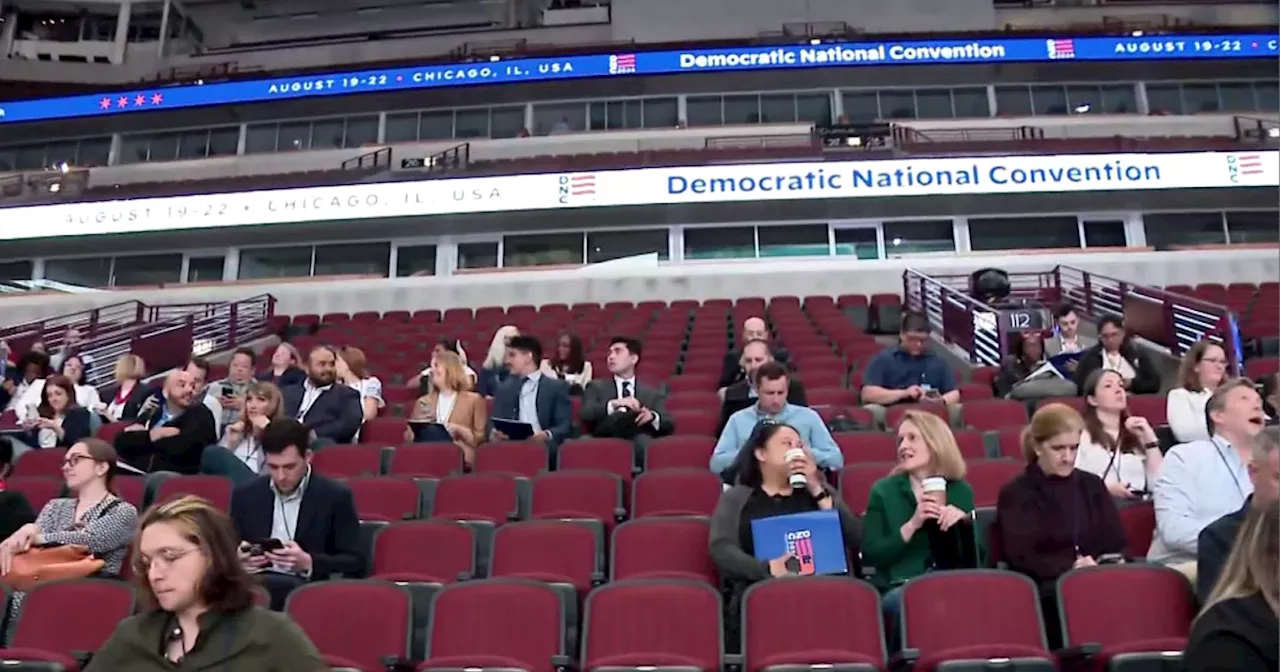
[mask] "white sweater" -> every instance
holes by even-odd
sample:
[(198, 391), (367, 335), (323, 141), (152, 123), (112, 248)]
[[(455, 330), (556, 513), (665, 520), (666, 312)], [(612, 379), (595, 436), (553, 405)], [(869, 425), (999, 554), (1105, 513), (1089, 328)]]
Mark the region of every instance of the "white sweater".
[(1207, 425), (1206, 406), (1211, 394), (1208, 390), (1193, 392), (1180, 387), (1170, 390), (1167, 395), (1166, 415), (1170, 428), (1179, 444), (1202, 440), (1208, 440), (1210, 436)]

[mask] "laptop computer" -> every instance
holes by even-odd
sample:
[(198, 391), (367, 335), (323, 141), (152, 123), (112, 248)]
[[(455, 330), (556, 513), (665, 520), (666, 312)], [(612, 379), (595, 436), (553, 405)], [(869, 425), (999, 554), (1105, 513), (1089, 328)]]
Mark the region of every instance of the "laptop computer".
[(755, 557), (762, 561), (773, 560), (789, 552), (797, 561), (791, 565), (795, 573), (802, 575), (816, 575), (847, 574), (849, 570), (845, 544), (838, 512), (834, 510), (822, 510), (756, 519), (751, 521)]
[(409, 422), (408, 424), (412, 432), (414, 443), (447, 442), (451, 442), (452, 438), (443, 424), (426, 422)]

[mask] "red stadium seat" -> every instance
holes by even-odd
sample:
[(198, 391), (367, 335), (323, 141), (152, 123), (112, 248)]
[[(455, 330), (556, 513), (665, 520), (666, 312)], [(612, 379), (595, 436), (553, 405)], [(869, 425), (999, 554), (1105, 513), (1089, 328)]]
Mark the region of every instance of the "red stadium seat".
[(395, 476), (439, 478), (461, 473), (463, 469), (463, 454), (460, 448), (451, 443), (404, 444), (396, 448), (392, 454), (389, 474)]
[(362, 670), (382, 670), (387, 668), (382, 659), (390, 657), (406, 661), (410, 656), (409, 645), (411, 617), (411, 599), (407, 590), (392, 583), (376, 580), (330, 580), (306, 584), (291, 592), (285, 604), (285, 611), (308, 636), (331, 667), (347, 667)]
[(600, 566), (601, 540), (592, 528), (572, 521), (534, 520), (506, 525), (494, 533), (490, 576), (496, 577), (522, 578), (551, 583), (564, 583), (574, 586), (582, 595), (604, 579)]
[(361, 443), (380, 444), (386, 446), (397, 445), (404, 442), (407, 426), (404, 420), (399, 418), (376, 418), (365, 423), (360, 432), (360, 439)]
[(25, 595), (10, 647), (0, 650), (0, 667), (20, 669), (15, 663), (49, 663), (60, 666), (66, 672), (77, 672), (81, 668), (72, 652), (99, 650), (120, 622), (130, 616), (134, 608), (134, 592), (128, 584), (116, 580), (91, 578), (38, 584)]
[(615, 522), (625, 516), (622, 482), (615, 474), (592, 470), (575, 470), (544, 473), (532, 481), (531, 518), (546, 519), (580, 518), (600, 521), (604, 531), (611, 530)]
[(59, 479), (63, 479), (62, 467), (67, 449), (55, 448), (48, 448), (36, 450), (30, 450), (19, 456), (14, 465), (13, 474), (24, 477), (47, 477)]
[(325, 447), (315, 452), (312, 461), (313, 468), (319, 473), (332, 478), (340, 479), (358, 476), (375, 476), (381, 474), (387, 449), (381, 445), (360, 444), (362, 445), (335, 445)]
[(579, 469), (603, 471), (616, 475), (623, 484), (624, 493), (629, 486), (635, 469), (635, 450), (631, 442), (620, 439), (594, 438), (568, 441), (559, 447), (558, 470), (575, 470)]
[(723, 491), (721, 478), (706, 469), (705, 464), (702, 468), (668, 469), (647, 472), (639, 476), (633, 484), (631, 512), (633, 518), (652, 516), (711, 516)]
[(1100, 669), (1126, 669), (1128, 665), (1141, 670), (1144, 664), (1160, 667), (1167, 664), (1169, 653), (1183, 650), (1197, 611), (1196, 600), (1184, 575), (1170, 568), (1145, 564), (1128, 564), (1095, 567), (1068, 572), (1059, 579), (1057, 586), (1058, 600), (1063, 617), (1062, 628), (1064, 645), (1069, 647), (1088, 643), (1100, 646), (1102, 650), (1089, 661)]
[(464, 525), (450, 521), (431, 520), (396, 523), (383, 527), (377, 531), (374, 542), (371, 574), (374, 578), (392, 581), (447, 584), (475, 577), (477, 570), (477, 552), (474, 530)]
[(478, 448), (475, 460), (475, 469), (476, 473), (497, 472), (516, 474), (530, 478), (534, 478), (549, 468), (549, 458), (546, 446), (534, 441), (500, 441), (484, 444)]
[(878, 463), (897, 460), (897, 437), (888, 433), (866, 431), (868, 432), (839, 432), (832, 435), (840, 449), (843, 456), (845, 465), (850, 465), (864, 463)]
[(518, 518), (521, 512), (520, 489), (516, 478), (508, 474), (472, 474), (461, 476), (454, 476), (441, 479), (436, 489), (432, 511), (432, 517), (468, 521), (487, 521), (495, 526)]
[(715, 446), (715, 439), (709, 436), (673, 435), (656, 439), (645, 448), (644, 464), (646, 471), (670, 468), (707, 468)]
[(967, 460), (971, 460), (984, 459), (988, 457), (984, 438), (982, 434), (975, 431), (957, 430), (953, 432), (962, 456)]
[[(604, 668), (637, 668), (654, 665), (684, 667), (701, 670), (716, 670), (722, 667), (723, 633), (720, 595), (710, 586), (692, 581), (634, 580), (604, 585), (593, 591), (587, 599), (582, 650), (582, 671), (587, 672)], [(662, 627), (636, 627), (637, 623), (663, 623)]]
[(554, 660), (566, 652), (562, 628), (565, 619), (560, 598), (553, 590), (539, 583), (515, 579), (492, 579), (449, 586), (435, 595), (428, 638), (428, 659), (416, 668), (421, 672), (432, 670), (503, 669), (535, 672), (555, 672)]
[[(761, 672), (779, 666), (795, 666), (799, 669), (820, 669), (833, 664), (852, 671), (873, 672), (883, 669), (887, 651), (880, 626), (881, 614), (879, 594), (868, 583), (845, 577), (808, 576), (782, 581), (763, 581), (752, 585), (743, 596), (744, 627), (740, 635), (746, 672)], [(805, 627), (794, 627), (795, 615), (809, 609), (822, 613), (824, 618), (806, 621)]]
[(1001, 459), (992, 460), (974, 460), (967, 462), (965, 479), (974, 491), (975, 507), (994, 506), (998, 499), (1000, 490), (1004, 485), (1023, 473), (1026, 467), (1024, 463), (1017, 461)]
[(1156, 520), (1153, 503), (1147, 501), (1137, 501), (1120, 505), (1119, 510), (1120, 520), (1125, 530), (1128, 546), (1128, 554), (1130, 558), (1141, 560), (1146, 557), (1152, 542), (1155, 530)]
[(965, 400), (962, 406), (962, 425), (978, 431), (992, 431), (1026, 424), (1028, 420), (1025, 405), (1018, 401), (1002, 399), (984, 399), (976, 401)]
[(391, 522), (418, 518), (421, 513), (421, 495), (418, 486), (411, 480), (403, 478), (370, 476), (347, 479), (345, 483), (352, 492), (359, 520)]
[(613, 581), (634, 578), (672, 578), (691, 579), (717, 585), (717, 573), (707, 551), (709, 544), (709, 524), (705, 518), (652, 517), (634, 520), (619, 525), (614, 531), (610, 546), (611, 560), (609, 564)]
[(228, 477), (211, 475), (183, 475), (167, 479), (160, 483), (154, 497), (154, 502), (159, 503), (171, 501), (185, 495), (193, 495), (206, 499), (217, 508), (225, 512), (229, 511), (234, 483)]
[(896, 463), (888, 462), (880, 463), (866, 463), (847, 466), (840, 471), (840, 493), (843, 501), (852, 513), (859, 515), (864, 513), (869, 502), (869, 497), (872, 486), (881, 479), (890, 475)]
[(38, 512), (51, 500), (62, 496), (64, 488), (64, 482), (60, 479), (32, 476), (34, 477), (16, 477), (5, 480), (5, 489), (23, 494), (33, 511)]

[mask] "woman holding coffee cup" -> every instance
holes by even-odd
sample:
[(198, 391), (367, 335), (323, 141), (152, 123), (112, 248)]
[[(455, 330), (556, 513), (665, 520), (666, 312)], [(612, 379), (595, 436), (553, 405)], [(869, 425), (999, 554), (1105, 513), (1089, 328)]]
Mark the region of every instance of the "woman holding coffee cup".
[(974, 507), (974, 492), (964, 479), (965, 465), (954, 436), (944, 420), (929, 412), (914, 410), (905, 413), (898, 426), (897, 464), (890, 475), (873, 484), (864, 518), (863, 558), (877, 569), (871, 580), (885, 594), (883, 600), (885, 616), (891, 628), (900, 610), (900, 585), (938, 566), (938, 558), (933, 557), (934, 541), (960, 549), (972, 538), (968, 522)]
[[(861, 537), (860, 525), (841, 500), (837, 492), (826, 481), (797, 430), (788, 424), (765, 420), (757, 425), (739, 453), (733, 468), (739, 482), (722, 494), (710, 522), (710, 555), (730, 595), (729, 612), (734, 615), (743, 592), (753, 582), (794, 573), (787, 566), (791, 557), (786, 555), (765, 561), (756, 559), (751, 521), (762, 518), (830, 509), (838, 511), (851, 575), (857, 575), (858, 544)], [(732, 617), (726, 623), (737, 623), (736, 617)]]
[(1046, 594), (1051, 594), (1057, 578), (1074, 568), (1095, 566), (1100, 558), (1125, 553), (1128, 542), (1116, 506), (1101, 477), (1075, 467), (1084, 425), (1082, 416), (1068, 405), (1055, 403), (1039, 408), (1022, 434), (1022, 446), (1027, 465), (1025, 472), (1003, 487), (998, 498), (997, 519), (1002, 550), (1012, 570), (1026, 574), (1041, 585)]

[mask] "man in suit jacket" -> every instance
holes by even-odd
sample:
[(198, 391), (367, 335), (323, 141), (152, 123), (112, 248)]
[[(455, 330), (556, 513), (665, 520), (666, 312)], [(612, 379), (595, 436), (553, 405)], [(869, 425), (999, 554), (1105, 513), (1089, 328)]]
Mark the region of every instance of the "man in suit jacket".
[(664, 395), (657, 389), (640, 384), (636, 379), (635, 370), (642, 353), (642, 342), (632, 338), (617, 336), (612, 339), (606, 364), (612, 374), (610, 378), (593, 380), (585, 387), (583, 404), (580, 410), (580, 418), (587, 431), (594, 436), (634, 439), (640, 436), (658, 437), (673, 433), (673, 422), (664, 407)]
[(333, 348), (321, 345), (316, 347), (309, 353), (307, 379), (302, 385), (289, 386), (282, 389), (283, 410), (287, 416), (303, 422), (314, 432), (318, 444), (339, 443), (351, 443), (363, 423), (363, 410), (359, 392), (343, 384), (335, 382), (337, 354)]
[[(763, 364), (776, 361), (766, 340), (752, 340), (743, 345), (740, 367), (746, 374), (746, 378), (725, 388), (716, 436), (720, 435), (733, 414), (756, 403), (758, 395), (751, 382), (755, 379), (756, 373)], [(796, 406), (807, 407), (807, 400), (804, 385), (793, 376), (788, 376), (787, 402)]]
[[(741, 363), (742, 349), (728, 351), (724, 358), (718, 388), (723, 389), (749, 378), (743, 369)], [(741, 340), (744, 350), (747, 343), (754, 341), (769, 341), (770, 333), (764, 319), (757, 317), (752, 317), (744, 321), (742, 329)], [(783, 348), (772, 348), (774, 360), (785, 365), (789, 363), (789, 354)]]
[[(1080, 320), (1073, 306), (1069, 304), (1063, 304), (1055, 309), (1056, 333), (1050, 338), (1044, 339), (1044, 350), (1047, 357), (1053, 357), (1063, 353), (1081, 352), (1090, 346), (1079, 333)], [(1069, 370), (1073, 371), (1075, 366), (1068, 366)]]
[[(359, 524), (352, 492), (340, 483), (313, 472), (311, 466), (310, 429), (299, 421), (284, 418), (271, 421), (262, 432), (261, 446), (269, 473), (239, 487), (232, 494), (230, 516), (241, 538), (238, 558), (249, 573), (261, 575), (270, 594), (273, 608), (281, 609), (290, 591), (308, 581), (326, 580), (338, 574), (354, 578), (362, 575), (366, 567), (359, 545)], [(277, 540), (282, 546), (275, 550), (265, 550), (262, 543), (266, 540)]]
[(151, 396), (141, 406), (137, 423), (127, 427), (116, 436), (114, 446), (122, 461), (146, 472), (171, 471), (186, 474), (197, 474), (204, 447), (217, 443), (216, 422), (208, 407), (195, 401), (195, 383), (190, 373), (185, 369), (170, 371), (165, 380), (161, 397)]
[(532, 439), (554, 448), (571, 436), (573, 427), (572, 410), (568, 385), (562, 381), (540, 375), (539, 368), (542, 358), (541, 346), (537, 339), (529, 336), (515, 336), (509, 340), (506, 352), (506, 363), (511, 375), (496, 389), (488, 430), (490, 441), (507, 440), (508, 436), (493, 428), (493, 418), (511, 420), (531, 424), (534, 431)]

